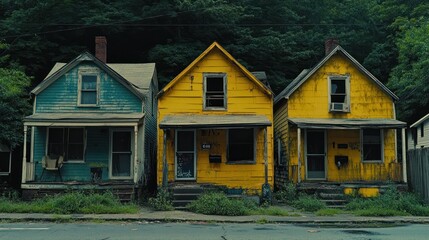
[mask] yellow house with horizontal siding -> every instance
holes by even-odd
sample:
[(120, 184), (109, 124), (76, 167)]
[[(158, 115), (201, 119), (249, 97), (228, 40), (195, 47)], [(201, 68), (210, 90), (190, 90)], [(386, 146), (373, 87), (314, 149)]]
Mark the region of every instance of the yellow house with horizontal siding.
[(197, 58), (158, 93), (158, 149), (157, 178), (158, 186), (164, 186), (182, 183), (219, 185), (234, 189), (242, 189), (249, 193), (260, 193), (263, 183), (273, 186), (274, 180), (273, 149), (273, 95), (270, 89), (259, 80), (236, 60), (222, 47), (218, 43), (214, 42)]
[[(327, 49), (325, 57), (313, 68), (304, 70), (274, 99), (275, 145), (276, 173), (276, 184), (282, 184), (286, 181), (292, 181), (296, 183), (307, 182), (335, 182), (344, 183), (359, 182), (370, 183), (390, 181), (406, 181), (405, 160), (405, 143), (404, 134), (406, 123), (396, 120), (395, 115), (395, 102), (399, 98), (385, 86), (340, 46), (331, 41), (327, 43)], [(397, 141), (397, 129), (402, 129), (402, 160), (398, 160)]]

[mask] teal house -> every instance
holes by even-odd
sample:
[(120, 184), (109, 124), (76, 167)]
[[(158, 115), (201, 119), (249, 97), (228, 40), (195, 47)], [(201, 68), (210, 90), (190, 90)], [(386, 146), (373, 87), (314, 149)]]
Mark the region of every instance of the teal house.
[(96, 37), (95, 56), (87, 52), (83, 53), (68, 63), (56, 63), (45, 79), (31, 91), (34, 101), (33, 114), (24, 118), (25, 143), (24, 148), (21, 186), (24, 197), (30, 198), (35, 195), (44, 193), (49, 190), (60, 191), (64, 189), (111, 189), (131, 198), (154, 178), (150, 174), (155, 166), (156, 152), (156, 128), (157, 102), (154, 98), (158, 91), (157, 75), (154, 63), (106, 63), (107, 54), (107, 42), (105, 37)]

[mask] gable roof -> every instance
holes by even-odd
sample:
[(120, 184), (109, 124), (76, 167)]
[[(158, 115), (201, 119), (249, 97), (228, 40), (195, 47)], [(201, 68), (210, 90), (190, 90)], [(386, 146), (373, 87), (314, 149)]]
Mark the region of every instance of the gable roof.
[(171, 89), (173, 85), (177, 82), (185, 75), (199, 62), (212, 51), (215, 49), (217, 49), (229, 60), (239, 68), (244, 75), (262, 89), (267, 95), (272, 96), (273, 94), (270, 89), (266, 86), (259, 80), (250, 72), (243, 66), (230, 54), (219, 44), (216, 42), (214, 42), (201, 54), (190, 64), (180, 73), (161, 90), (158, 94), (158, 96), (161, 96), (170, 89)]
[(156, 74), (155, 63), (139, 63), (135, 64), (109, 63), (107, 64), (99, 60), (94, 56), (86, 51), (80, 55), (69, 63), (56, 63), (43, 81), (31, 91), (31, 93), (37, 95), (62, 76), (80, 63), (87, 61), (92, 62), (122, 84), (141, 99), (143, 98), (151, 83)]
[(274, 104), (278, 103), (282, 99), (288, 99), (304, 82), (308, 79), (329, 60), (333, 55), (337, 54), (341, 54), (351, 61), (358, 70), (370, 79), (383, 91), (390, 96), (393, 100), (399, 100), (399, 98), (383, 84), (373, 75), (367, 70), (355, 59), (347, 52), (340, 46), (338, 45), (327, 55), (312, 69), (306, 69), (301, 72), (280, 94), (276, 96), (274, 100)]
[(426, 115), (411, 125), (410, 128), (417, 127), (419, 125), (423, 122), (429, 119), (429, 114)]

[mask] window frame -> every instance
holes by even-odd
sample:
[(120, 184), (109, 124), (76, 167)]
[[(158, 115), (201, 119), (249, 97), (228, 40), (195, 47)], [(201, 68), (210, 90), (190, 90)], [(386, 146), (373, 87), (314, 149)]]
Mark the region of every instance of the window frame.
[[(78, 72), (78, 100), (77, 98), (78, 104), (76, 104), (80, 107), (95, 107), (99, 106), (100, 83), (100, 73), (99, 69), (95, 68), (80, 68)], [(96, 96), (96, 103), (94, 104), (86, 104), (82, 103), (82, 91), (86, 91), (89, 92), (91, 91), (83, 90), (82, 87), (83, 82), (82, 80), (83, 76), (96, 76), (96, 90), (95, 88)]]
[(375, 129), (379, 131), (380, 137), (380, 143), (381, 159), (379, 160), (365, 160), (364, 157), (364, 131), (365, 129), (369, 130), (370, 129), (374, 130), (374, 128), (362, 128), (364, 129), (360, 129), (360, 142), (361, 148), (360, 146), (361, 154), (361, 162), (364, 163), (383, 163), (384, 161), (384, 130), (382, 129)]
[[(203, 73), (203, 110), (226, 110), (227, 108), (227, 74), (225, 73)], [(222, 77), (223, 79), (223, 107), (215, 107), (207, 106), (207, 95), (206, 97), (207, 91), (207, 82), (208, 78), (212, 78), (210, 77), (217, 78)]]
[[(328, 108), (329, 112), (334, 113), (339, 113), (343, 112), (345, 113), (349, 113), (351, 108), (350, 105), (350, 76), (348, 75), (331, 75), (329, 76), (328, 77)], [(331, 89), (333, 79), (334, 80), (344, 80), (345, 82), (345, 93), (346, 95), (343, 103), (344, 105), (343, 110), (333, 110), (332, 107), (332, 94)]]
[[(228, 129), (227, 132), (226, 136), (227, 150), (227, 159), (226, 163), (229, 164), (256, 164), (257, 149), (257, 129), (255, 128), (236, 128), (232, 129)], [(230, 160), (230, 143), (231, 143), (229, 135), (231, 130), (245, 130), (243, 129), (252, 130), (253, 138), (252, 145), (253, 143), (253, 159), (247, 160)]]
[[(86, 139), (87, 139), (86, 129), (83, 127), (48, 127), (47, 129), (46, 140), (45, 155), (49, 155), (49, 143), (50, 129), (62, 129), (63, 135), (62, 137), (63, 141), (64, 163), (84, 163), (85, 161), (86, 143), (87, 143)], [(82, 155), (82, 159), (78, 159), (70, 160), (68, 158), (68, 151), (69, 147), (70, 135), (69, 133), (70, 129), (82, 129), (82, 146), (82, 150), (83, 154)], [(77, 143), (72, 143), (75, 144)]]

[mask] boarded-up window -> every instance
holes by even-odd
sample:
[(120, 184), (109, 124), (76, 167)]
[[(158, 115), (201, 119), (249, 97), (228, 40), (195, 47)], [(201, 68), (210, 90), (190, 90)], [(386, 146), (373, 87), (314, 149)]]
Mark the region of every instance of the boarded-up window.
[(254, 131), (253, 127), (248, 129), (230, 129), (228, 133), (228, 161), (231, 162), (254, 161), (255, 148), (254, 145), (255, 140), (254, 135)]
[(382, 154), (383, 149), (382, 130), (378, 129), (363, 129), (362, 132), (362, 151), (363, 161), (382, 161), (383, 159), (383, 152)]
[(59, 156), (64, 156), (64, 161), (83, 161), (84, 149), (84, 128), (49, 128), (48, 141), (48, 148), (47, 152), (49, 157), (56, 158)]
[(226, 74), (205, 74), (204, 77), (204, 108), (207, 109), (225, 109), (226, 107)]

